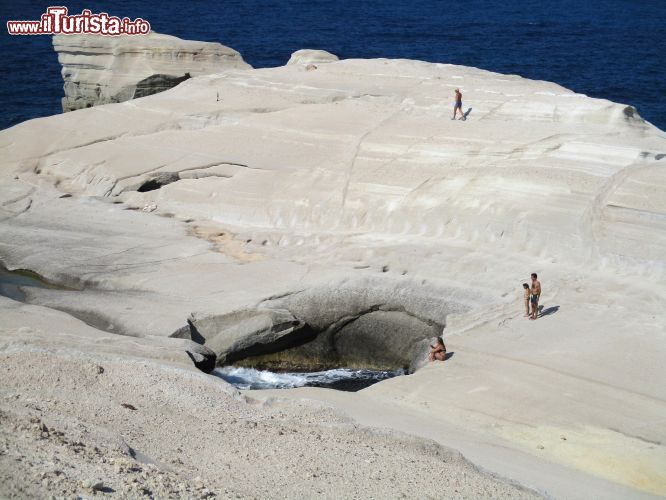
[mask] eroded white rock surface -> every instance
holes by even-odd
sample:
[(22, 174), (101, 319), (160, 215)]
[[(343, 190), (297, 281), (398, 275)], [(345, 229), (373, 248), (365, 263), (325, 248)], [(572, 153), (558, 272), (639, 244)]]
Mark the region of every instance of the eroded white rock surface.
[(53, 45), (61, 65), (65, 96), (62, 101), (63, 112), (107, 103), (120, 102), (153, 94), (169, 89), (189, 77), (221, 72), (231, 68), (249, 68), (237, 51), (217, 43), (185, 40), (172, 36), (152, 32), (147, 35), (114, 37), (87, 35), (54, 35)]
[[(666, 398), (664, 358), (666, 354), (666, 282), (666, 136), (627, 106), (576, 94), (557, 85), (457, 66), (377, 59), (334, 61), (307, 72), (297, 65), (257, 70), (237, 70), (190, 79), (169, 91), (141, 99), (27, 122), (0, 133), (0, 256), (7, 267), (32, 269), (51, 279), (85, 288), (83, 298), (41, 290), (31, 293), (33, 303), (92, 314), (113, 321), (124, 333), (166, 336), (185, 326), (190, 316), (205, 317), (277, 304), (291, 311), (301, 296), (313, 297), (312, 311), (344, 307), (338, 291), (380, 309), (401, 300), (406, 312), (443, 325), (451, 360), (353, 395), (314, 390), (291, 392), (332, 403), (363, 421), (422, 435), (453, 445), (482, 466), (560, 498), (634, 498), (666, 492)], [(522, 318), (521, 283), (537, 271), (543, 284), (543, 316), (533, 323)], [(468, 121), (451, 121), (455, 87), (463, 91)]]
[(309, 49), (301, 49), (292, 53), (287, 65), (293, 65), (297, 64), (301, 65), (318, 64), (337, 61), (340, 59), (335, 55), (325, 50)]

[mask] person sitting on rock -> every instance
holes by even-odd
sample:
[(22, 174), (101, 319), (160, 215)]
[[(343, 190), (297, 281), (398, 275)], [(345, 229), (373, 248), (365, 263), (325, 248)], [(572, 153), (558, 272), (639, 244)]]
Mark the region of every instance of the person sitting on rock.
[(442, 337), (437, 337), (437, 340), (435, 344), (430, 346), (429, 361), (434, 361), (438, 360), (440, 361), (444, 361), (446, 356), (446, 348)]

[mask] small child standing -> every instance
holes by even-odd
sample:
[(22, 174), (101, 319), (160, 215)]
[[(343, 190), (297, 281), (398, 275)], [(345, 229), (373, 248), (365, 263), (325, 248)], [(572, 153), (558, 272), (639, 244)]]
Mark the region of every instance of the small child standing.
[(530, 297), (530, 288), (528, 284), (527, 283), (523, 283), (524, 294), (524, 298), (525, 312), (524, 317), (529, 317), (530, 315), (529, 309)]

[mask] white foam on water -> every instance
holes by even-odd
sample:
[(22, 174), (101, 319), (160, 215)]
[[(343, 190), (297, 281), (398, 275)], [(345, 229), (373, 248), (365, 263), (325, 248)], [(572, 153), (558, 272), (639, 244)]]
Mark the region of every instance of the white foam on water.
[(405, 374), (405, 370), (386, 371), (356, 370), (341, 368), (318, 372), (296, 372), (278, 373), (267, 371), (262, 371), (251, 368), (227, 366), (220, 368), (216, 368), (213, 373), (239, 389), (244, 390), (273, 389), (284, 389), (308, 386), (333, 387), (337, 384), (348, 382), (352, 383), (357, 382), (362, 385), (370, 385), (375, 382), (396, 376)]

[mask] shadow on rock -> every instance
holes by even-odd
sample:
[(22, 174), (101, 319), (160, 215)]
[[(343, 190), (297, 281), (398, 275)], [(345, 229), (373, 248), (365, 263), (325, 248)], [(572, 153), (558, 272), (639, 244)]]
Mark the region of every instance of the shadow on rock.
[(539, 308), (540, 313), (539, 316), (540, 317), (551, 315), (555, 313), (559, 310), (560, 306), (556, 305), (545, 309), (541, 305)]

